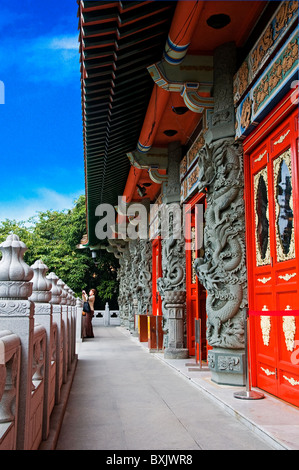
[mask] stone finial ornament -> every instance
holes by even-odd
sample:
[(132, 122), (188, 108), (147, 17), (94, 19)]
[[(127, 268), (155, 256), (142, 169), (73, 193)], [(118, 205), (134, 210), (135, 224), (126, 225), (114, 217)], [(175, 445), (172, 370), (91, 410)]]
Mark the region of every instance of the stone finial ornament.
[(2, 253), (2, 258), (0, 262), (0, 298), (7, 299), (7, 298), (22, 299), (26, 299), (31, 295), (32, 289), (32, 284), (30, 281), (32, 278), (34, 273), (31, 267), (27, 265), (23, 258), (24, 254), (27, 250), (25, 243), (20, 240), (18, 236), (14, 234), (10, 234), (5, 241), (0, 244), (0, 249)]
[(66, 286), (65, 284), (64, 289), (66, 293), (66, 303), (67, 305), (71, 305), (72, 303), (72, 297), (71, 290), (67, 284)]
[(23, 259), (24, 254), (27, 250), (27, 247), (24, 242), (21, 241), (17, 235), (11, 233), (4, 242), (0, 244), (0, 249), (2, 253), (2, 258), (0, 262), (0, 281), (30, 281), (33, 276), (33, 270), (27, 265)]
[(59, 277), (53, 272), (51, 272), (46, 276), (47, 278), (50, 282), (52, 287), (51, 288), (51, 294), (52, 294), (50, 302), (52, 304), (60, 304), (62, 291), (61, 287), (58, 286)]
[(67, 293), (65, 289), (66, 284), (60, 279), (59, 279), (57, 283), (57, 284), (61, 289), (61, 305), (66, 305), (67, 303)]
[(35, 261), (35, 262), (31, 267), (34, 273), (32, 281), (33, 285), (33, 291), (31, 296), (29, 300), (40, 303), (40, 302), (47, 303), (51, 300), (51, 282), (47, 279), (46, 274), (48, 267), (40, 259)]

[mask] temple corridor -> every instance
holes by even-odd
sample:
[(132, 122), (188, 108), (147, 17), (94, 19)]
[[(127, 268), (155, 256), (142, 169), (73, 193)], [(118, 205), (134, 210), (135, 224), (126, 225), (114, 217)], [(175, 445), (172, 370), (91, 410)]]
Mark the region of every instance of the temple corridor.
[(162, 360), (154, 353), (150, 353), (122, 327), (105, 327), (94, 325), (95, 338), (86, 340), (79, 345), (77, 368), (56, 450), (160, 450), (165, 449), (169, 450), (248, 449), (273, 449), (272, 442), (267, 442), (253, 432), (235, 416), (230, 414), (203, 393), (196, 385)]

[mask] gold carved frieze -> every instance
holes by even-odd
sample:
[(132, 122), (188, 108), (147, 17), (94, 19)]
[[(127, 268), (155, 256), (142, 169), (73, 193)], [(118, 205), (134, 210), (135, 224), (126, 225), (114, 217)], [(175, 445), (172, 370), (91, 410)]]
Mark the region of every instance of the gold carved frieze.
[(184, 179), (181, 183), (181, 202), (185, 201), (187, 197), (188, 193), (188, 183), (187, 179)]
[(250, 52), (235, 75), (234, 80), (234, 101), (236, 105), (238, 102), (254, 82), (260, 71), (269, 61), (273, 52), (277, 47), (279, 42), (283, 43), (283, 38), (296, 20), (298, 13), (298, 0), (293, 1), (283, 1), (275, 12)]
[(188, 168), (189, 168), (196, 158), (199, 151), (205, 144), (205, 142), (203, 132), (201, 132), (197, 139), (190, 149), (187, 153), (187, 164)]
[(254, 88), (252, 93), (253, 99), (253, 114), (257, 114), (264, 104), (286, 78), (294, 67), (298, 64), (298, 39), (297, 34), (295, 34), (270, 66)]
[(188, 191), (190, 191), (198, 182), (199, 171), (199, 167), (200, 166), (196, 165), (188, 177)]
[(180, 177), (183, 178), (187, 171), (187, 155), (185, 155), (181, 161), (180, 166)]
[(274, 41), (273, 34), (273, 25), (271, 22), (266, 28), (263, 34), (258, 41), (251, 54), (250, 58), (252, 73), (255, 76), (269, 51), (273, 45)]
[(181, 191), (181, 202), (183, 202), (189, 197), (191, 193), (194, 189), (198, 181), (199, 172), (198, 161), (198, 155), (199, 151), (203, 148), (205, 144), (204, 135), (204, 131), (202, 131), (194, 143), (183, 158), (180, 165)]
[[(284, 86), (296, 79), (298, 68), (298, 26), (285, 41), (281, 43), (281, 47), (265, 68), (261, 75), (257, 73), (254, 81), (253, 79), (241, 97), (237, 92), (235, 96), (236, 118), (236, 138), (246, 135), (252, 130), (252, 127), (259, 123), (267, 109), (270, 110), (274, 99)], [(259, 54), (263, 54), (261, 47)]]

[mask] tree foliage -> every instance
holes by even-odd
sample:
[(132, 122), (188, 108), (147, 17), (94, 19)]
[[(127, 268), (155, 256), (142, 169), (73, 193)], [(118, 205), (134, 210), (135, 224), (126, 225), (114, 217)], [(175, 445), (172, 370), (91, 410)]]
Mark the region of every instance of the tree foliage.
[(41, 259), (48, 267), (48, 272), (53, 272), (67, 284), (80, 297), (82, 289), (97, 288), (103, 309), (105, 301), (109, 301), (111, 308), (117, 308), (118, 283), (116, 278), (118, 262), (112, 254), (102, 250), (97, 251), (97, 260), (92, 259), (89, 248), (81, 249), (76, 248), (86, 231), (86, 214), (85, 197), (81, 196), (74, 202), (74, 206), (71, 210), (39, 212), (35, 217), (19, 222), (7, 219), (0, 222), (0, 243), (11, 233), (18, 235), (28, 248), (24, 256), (24, 261), (31, 266), (37, 259)]

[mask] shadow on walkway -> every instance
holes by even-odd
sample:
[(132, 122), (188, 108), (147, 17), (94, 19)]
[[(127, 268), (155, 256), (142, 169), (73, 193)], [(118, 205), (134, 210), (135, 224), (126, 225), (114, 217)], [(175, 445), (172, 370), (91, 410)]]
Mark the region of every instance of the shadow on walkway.
[(163, 361), (158, 359), (155, 353), (150, 353), (122, 327), (104, 327), (94, 326), (95, 338), (86, 340), (78, 346), (78, 364), (56, 448), (58, 450), (220, 450), (244, 450), (273, 449), (273, 447), (250, 429), (235, 416), (229, 413), (199, 389), (196, 385)]

